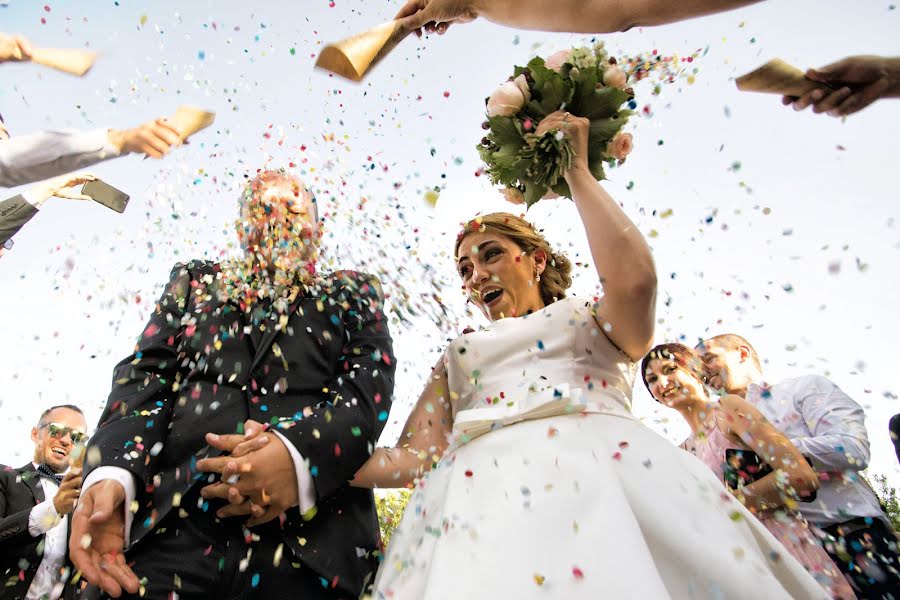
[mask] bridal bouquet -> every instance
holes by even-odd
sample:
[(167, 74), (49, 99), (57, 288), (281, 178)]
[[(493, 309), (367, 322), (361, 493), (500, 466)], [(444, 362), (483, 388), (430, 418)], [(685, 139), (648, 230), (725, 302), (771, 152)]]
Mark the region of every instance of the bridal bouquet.
[(573, 152), (568, 138), (552, 131), (538, 137), (534, 132), (539, 122), (550, 113), (560, 110), (591, 120), (588, 159), (590, 171), (598, 180), (604, 179), (604, 162), (612, 165), (625, 159), (632, 147), (631, 134), (620, 132), (632, 112), (623, 106), (632, 99), (633, 92), (626, 87), (627, 75), (606, 52), (601, 41), (592, 47), (576, 48), (556, 53), (547, 58), (535, 57), (524, 67), (516, 67), (511, 78), (499, 86), (487, 100), (487, 119), (481, 127), (489, 132), (481, 141), (478, 149), (492, 183), (506, 186), (505, 195), (511, 201), (525, 202), (529, 207), (550, 192), (567, 197), (571, 195), (562, 173), (570, 166)]

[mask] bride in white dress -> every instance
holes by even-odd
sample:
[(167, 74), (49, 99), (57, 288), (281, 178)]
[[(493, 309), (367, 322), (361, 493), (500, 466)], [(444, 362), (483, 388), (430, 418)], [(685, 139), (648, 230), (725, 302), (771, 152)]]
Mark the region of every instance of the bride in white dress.
[(656, 279), (651, 252), (635, 226), (590, 174), (586, 162), (588, 121), (560, 112), (547, 116), (537, 131), (558, 130), (570, 136), (576, 155), (566, 177), (585, 228), (604, 294), (597, 302), (565, 297), (571, 265), (565, 257), (553, 253), (545, 239), (524, 220), (501, 212), (473, 220), (460, 235), (456, 251), (460, 275), (469, 298), (492, 321), (486, 329), (462, 335), (451, 342), (408, 420), (396, 448), (378, 448), (351, 484), (363, 487), (401, 487), (418, 482), (376, 577), (374, 597), (380, 600), (539, 598), (732, 599), (827, 598), (813, 578), (719, 482), (704, 464), (642, 425), (629, 411), (636, 364), (652, 345), (655, 316)]

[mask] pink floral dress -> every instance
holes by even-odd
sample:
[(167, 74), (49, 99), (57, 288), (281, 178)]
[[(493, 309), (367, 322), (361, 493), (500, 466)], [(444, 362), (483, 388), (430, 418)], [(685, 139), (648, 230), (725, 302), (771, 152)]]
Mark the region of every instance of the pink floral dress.
[[(856, 596), (841, 572), (822, 547), (817, 529), (796, 512), (782, 508), (755, 514), (757, 517), (780, 542), (834, 598), (842, 600), (855, 600)], [(692, 434), (682, 446), (695, 455), (711, 469), (724, 484), (725, 450), (730, 449), (748, 450), (746, 446), (736, 444), (723, 433), (717, 426), (713, 426), (706, 434)]]

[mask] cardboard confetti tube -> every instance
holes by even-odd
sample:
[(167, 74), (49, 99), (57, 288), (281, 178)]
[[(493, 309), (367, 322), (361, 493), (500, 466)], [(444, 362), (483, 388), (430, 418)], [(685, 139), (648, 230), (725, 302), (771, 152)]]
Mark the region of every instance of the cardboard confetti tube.
[(181, 133), (181, 140), (182, 142), (190, 136), (211, 125), (215, 119), (215, 113), (203, 110), (192, 106), (184, 105), (179, 107), (174, 116), (170, 117), (169, 120)]
[(97, 52), (79, 49), (36, 48), (32, 53), (31, 62), (56, 69), (79, 77), (84, 75), (90, 70), (94, 63), (97, 56)]
[(829, 89), (828, 85), (808, 79), (800, 69), (786, 63), (776, 57), (753, 71), (739, 77), (735, 81), (739, 90), (793, 96), (799, 96), (818, 88)]
[(399, 21), (390, 21), (336, 43), (327, 45), (320, 54), (316, 62), (316, 67), (324, 69), (356, 82), (361, 81), (365, 74), (399, 44), (409, 33), (401, 25)]
[(75, 444), (70, 454), (70, 468), (81, 468), (83, 467), (86, 454), (86, 448), (84, 444)]

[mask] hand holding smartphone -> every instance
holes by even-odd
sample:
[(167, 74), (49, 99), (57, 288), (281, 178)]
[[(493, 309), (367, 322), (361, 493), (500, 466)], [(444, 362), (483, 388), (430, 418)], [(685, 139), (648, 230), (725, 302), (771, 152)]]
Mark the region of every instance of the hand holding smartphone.
[(90, 197), (97, 202), (119, 213), (123, 213), (131, 196), (100, 180), (96, 180), (86, 182), (81, 189), (82, 193)]

